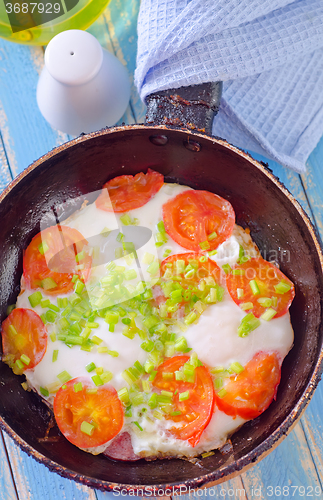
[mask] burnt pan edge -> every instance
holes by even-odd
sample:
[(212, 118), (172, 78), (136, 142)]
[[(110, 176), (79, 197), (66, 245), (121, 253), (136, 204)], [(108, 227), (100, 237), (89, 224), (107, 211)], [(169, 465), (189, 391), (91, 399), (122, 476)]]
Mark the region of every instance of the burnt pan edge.
[[(188, 480), (181, 484), (175, 483), (153, 485), (157, 489), (173, 488), (179, 492), (183, 486), (193, 489), (215, 485), (225, 481), (239, 474), (264, 458), (272, 449), (276, 447), (293, 428), (301, 416), (310, 400), (321, 376), (323, 365), (323, 352), (321, 352), (316, 363), (315, 368), (300, 399), (285, 420), (269, 437), (253, 450), (233, 463), (229, 463), (216, 471), (203, 476)], [(147, 490), (147, 494), (151, 497), (151, 491), (147, 485), (139, 486), (132, 486), (128, 484), (113, 483), (83, 476), (54, 462), (35, 450), (14, 432), (0, 416), (0, 427), (10, 435), (21, 449), (30, 455), (37, 461), (45, 465), (51, 470), (62, 476), (103, 491), (111, 491), (115, 488), (126, 490)], [(199, 137), (207, 139), (224, 147), (243, 157), (251, 163), (266, 176), (284, 193), (300, 215), (307, 227), (319, 258), (321, 270), (323, 271), (323, 258), (319, 238), (311, 222), (301, 206), (282, 183), (263, 165), (254, 159), (247, 153), (231, 145), (222, 139), (211, 137), (184, 129), (177, 129), (195, 140)], [(13, 180), (0, 196), (0, 203), (11, 190), (26, 176), (38, 166), (61, 151), (67, 150), (75, 145), (101, 135), (105, 135), (121, 131), (137, 129), (148, 129), (161, 132), (170, 129), (174, 131), (174, 127), (160, 126), (133, 125), (106, 129), (79, 137), (52, 150), (35, 161)]]

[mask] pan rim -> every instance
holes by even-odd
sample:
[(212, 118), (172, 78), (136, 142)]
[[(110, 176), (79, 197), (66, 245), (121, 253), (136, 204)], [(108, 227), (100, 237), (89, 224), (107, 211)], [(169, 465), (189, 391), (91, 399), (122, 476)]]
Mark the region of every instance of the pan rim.
[[(19, 447), (38, 462), (43, 464), (52, 471), (57, 473), (63, 477), (74, 480), (89, 487), (105, 491), (145, 491), (147, 496), (151, 496), (151, 487), (165, 491), (170, 488), (174, 491), (179, 491), (185, 486), (191, 490), (204, 487), (205, 488), (224, 482), (237, 475), (261, 460), (271, 451), (288, 435), (299, 420), (306, 408), (320, 379), (323, 369), (323, 350), (321, 350), (310, 377), (296, 404), (282, 423), (261, 443), (247, 454), (236, 460), (231, 464), (226, 464), (219, 469), (202, 476), (187, 480), (181, 483), (175, 482), (167, 484), (137, 485), (132, 485), (112, 482), (82, 475), (76, 472), (66, 468), (37, 451), (25, 441), (0, 417), (0, 426), (15, 442)], [(68, 142), (56, 147), (36, 160), (15, 178), (11, 182), (0, 195), (0, 204), (9, 193), (31, 172), (46, 161), (59, 153), (96, 137), (126, 131), (138, 130), (167, 131), (181, 132), (186, 136), (208, 140), (215, 144), (218, 144), (244, 158), (275, 184), (278, 189), (285, 195), (296, 210), (305, 224), (315, 247), (316, 255), (319, 259), (321, 272), (323, 276), (323, 256), (320, 238), (309, 217), (300, 204), (283, 184), (265, 165), (254, 159), (246, 152), (230, 144), (223, 139), (209, 136), (203, 133), (180, 128), (176, 128), (163, 125), (153, 125), (135, 124), (102, 129), (102, 130), (82, 135)]]

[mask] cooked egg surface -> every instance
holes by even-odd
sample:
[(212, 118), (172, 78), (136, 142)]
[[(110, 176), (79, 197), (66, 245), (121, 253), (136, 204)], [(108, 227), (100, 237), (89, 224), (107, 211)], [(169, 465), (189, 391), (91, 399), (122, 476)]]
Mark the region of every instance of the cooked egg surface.
[[(138, 259), (115, 258), (114, 250), (118, 229), (122, 232), (122, 214), (116, 214), (98, 209), (94, 203), (84, 207), (67, 220), (66, 225), (79, 231), (88, 241), (106, 231), (112, 231), (108, 236), (104, 235), (97, 239), (99, 250), (104, 256), (92, 270), (90, 279), (86, 285), (92, 306), (97, 305), (100, 298), (97, 284), (110, 273), (106, 267), (107, 263), (113, 261), (118, 265), (124, 265), (127, 270), (133, 270), (136, 276), (127, 283), (128, 289), (134, 298), (138, 293), (136, 287), (141, 280), (151, 280), (152, 286), (155, 281), (146, 270), (154, 259), (162, 260), (166, 249), (169, 254), (186, 253), (190, 251), (183, 248), (167, 236), (167, 242), (157, 249), (155, 245), (155, 236), (157, 232), (157, 223), (162, 220), (162, 205), (171, 198), (190, 188), (174, 184), (164, 184), (158, 193), (145, 206), (128, 212), (132, 219), (137, 219), (137, 225), (151, 230), (151, 235), (141, 247), (142, 240), (136, 243), (135, 232), (133, 242), (136, 247)], [(184, 333), (176, 323), (172, 331), (179, 336), (184, 334), (188, 344), (197, 355), (200, 361), (209, 367), (222, 366), (227, 369), (234, 361), (245, 366), (258, 351), (278, 352), (282, 360), (293, 345), (293, 333), (288, 313), (281, 317), (270, 321), (261, 320), (261, 325), (246, 337), (242, 338), (237, 335), (238, 326), (246, 313), (237, 306), (226, 291), (222, 302), (209, 305), (196, 323), (190, 324)], [(105, 347), (116, 354), (99, 353), (96, 348), (89, 352), (82, 350), (77, 345), (70, 347), (52, 335), (58, 329), (55, 324), (47, 323), (49, 337), (47, 350), (42, 360), (34, 369), (24, 371), (29, 385), (39, 393), (42, 386), (48, 388), (50, 394), (45, 399), (52, 405), (56, 390), (62, 385), (57, 376), (66, 370), (72, 378), (92, 376), (85, 367), (92, 363), (113, 375), (110, 383), (118, 390), (128, 385), (121, 374), (138, 360), (143, 366), (149, 354), (140, 347), (143, 341), (137, 334), (133, 339), (124, 336), (123, 331), (126, 326), (119, 321), (113, 332), (109, 331), (109, 326), (103, 318), (98, 317), (94, 320), (98, 325), (94, 333), (101, 340), (100, 347)], [(246, 421), (240, 417), (232, 418), (215, 408), (210, 422), (204, 431), (199, 443), (193, 448), (187, 441), (177, 439), (169, 433), (169, 429), (175, 425), (171, 420), (155, 418), (153, 412), (146, 403), (132, 408), (132, 417), (126, 417), (123, 430), (130, 433), (134, 452), (142, 456), (157, 456), (162, 453), (171, 456), (193, 456), (222, 446), (230, 435)], [(220, 267), (224, 264), (234, 265), (239, 257), (239, 242), (235, 236), (231, 236), (227, 241), (220, 245), (213, 259)], [(32, 309), (27, 297), (33, 292), (27, 289), (18, 297), (17, 307)], [(88, 450), (94, 454), (103, 452), (110, 442), (102, 446)], [(44, 311), (40, 305), (33, 308), (40, 316)], [(139, 326), (144, 318), (138, 314), (136, 321)], [(57, 297), (50, 296), (51, 303), (57, 305)], [(58, 351), (57, 359), (53, 361), (53, 351)], [(138, 423), (142, 430), (132, 422)], [(151, 255), (147, 263), (147, 255)]]

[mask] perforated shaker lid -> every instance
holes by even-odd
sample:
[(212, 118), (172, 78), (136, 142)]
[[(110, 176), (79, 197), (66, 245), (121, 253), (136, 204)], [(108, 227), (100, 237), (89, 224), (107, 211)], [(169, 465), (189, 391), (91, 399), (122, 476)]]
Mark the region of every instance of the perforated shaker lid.
[(95, 77), (101, 67), (103, 59), (103, 51), (101, 45), (95, 37), (86, 31), (78, 30), (67, 30), (55, 36), (49, 43), (46, 49), (45, 56), (45, 62), (47, 69), (53, 78), (62, 83), (68, 85), (80, 85), (88, 82)]

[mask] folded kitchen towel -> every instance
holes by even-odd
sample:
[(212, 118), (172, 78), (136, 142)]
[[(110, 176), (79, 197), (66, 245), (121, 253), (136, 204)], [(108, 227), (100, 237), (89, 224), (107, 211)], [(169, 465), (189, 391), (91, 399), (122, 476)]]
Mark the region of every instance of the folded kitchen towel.
[(138, 24), (138, 51), (135, 81), (143, 101), (151, 92), (212, 81), (224, 81), (224, 90), (219, 113), (213, 122), (213, 133), (242, 148), (257, 152), (299, 172), (304, 172), (306, 159), (323, 135), (323, 0), (141, 0)]

